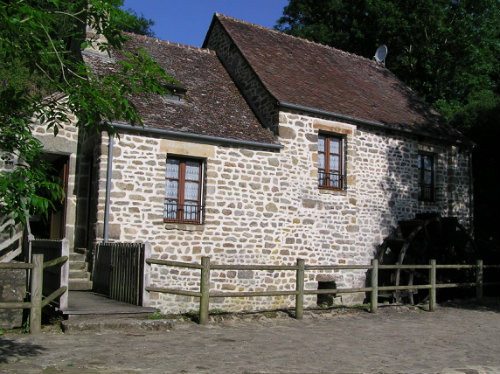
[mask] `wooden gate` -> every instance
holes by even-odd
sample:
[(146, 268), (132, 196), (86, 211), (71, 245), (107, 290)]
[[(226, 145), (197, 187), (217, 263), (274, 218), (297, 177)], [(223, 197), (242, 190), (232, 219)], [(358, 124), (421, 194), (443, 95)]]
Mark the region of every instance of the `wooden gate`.
[(94, 255), (94, 263), (92, 275), (93, 285), (93, 291), (107, 296), (115, 300), (137, 305), (142, 305), (144, 251), (145, 245), (141, 243), (98, 243), (95, 248)]

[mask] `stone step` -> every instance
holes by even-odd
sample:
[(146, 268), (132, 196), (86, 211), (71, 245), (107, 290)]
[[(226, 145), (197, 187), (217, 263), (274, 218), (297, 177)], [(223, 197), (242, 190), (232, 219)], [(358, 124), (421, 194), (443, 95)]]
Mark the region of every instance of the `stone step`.
[(69, 279), (74, 280), (90, 280), (90, 272), (89, 272), (85, 270), (70, 270), (69, 273)]
[(86, 262), (82, 261), (70, 261), (69, 266), (70, 271), (75, 270), (80, 270), (87, 271), (88, 267), (88, 265)]
[(88, 280), (73, 280), (71, 279), (68, 281), (69, 285), (69, 290), (78, 291), (87, 291), (92, 290), (92, 281)]
[(135, 315), (126, 317), (122, 316), (116, 316), (110, 315), (106, 317), (100, 316), (85, 316), (88, 318), (82, 319), (69, 319), (61, 322), (62, 329), (66, 333), (72, 333), (87, 332), (91, 331), (95, 332), (124, 331), (164, 331), (173, 329), (176, 325), (191, 324), (194, 323), (181, 318), (173, 319), (148, 319), (148, 315), (153, 313), (149, 313), (141, 316)]
[(86, 254), (87, 253), (87, 249), (85, 248), (74, 248), (74, 252), (82, 254)]
[(69, 254), (69, 261), (71, 262), (78, 261), (76, 262), (81, 261), (85, 262), (86, 260), (86, 256), (85, 254), (72, 252), (72, 253)]

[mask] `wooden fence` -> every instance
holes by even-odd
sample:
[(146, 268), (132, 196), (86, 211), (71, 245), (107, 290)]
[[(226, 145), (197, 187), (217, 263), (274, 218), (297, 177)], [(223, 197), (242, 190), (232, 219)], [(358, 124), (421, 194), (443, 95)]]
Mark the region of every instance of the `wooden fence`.
[(107, 296), (112, 299), (136, 305), (142, 305), (143, 287), (143, 269), (145, 244), (141, 243), (98, 243), (95, 248), (94, 257), (94, 264), (92, 276), (93, 286), (93, 291)]
[(65, 285), (61, 286), (46, 297), (42, 297), (43, 274), (45, 269), (63, 265), (68, 262), (68, 256), (63, 256), (44, 262), (44, 254), (33, 254), (32, 259), (32, 263), (0, 263), (0, 269), (24, 269), (30, 271), (30, 302), (0, 302), (0, 309), (30, 309), (29, 326), (31, 333), (37, 333), (41, 331), (41, 324), (42, 308), (46, 306), (58, 298), (67, 293), (68, 287)]
[[(483, 296), (483, 287), (487, 285), (495, 285), (499, 283), (484, 283), (483, 278), (483, 272), (485, 268), (500, 268), (496, 265), (484, 265), (481, 259), (474, 265), (437, 265), (435, 260), (431, 260), (429, 265), (379, 265), (378, 260), (372, 260), (371, 265), (306, 265), (304, 259), (297, 259), (296, 265), (292, 266), (258, 265), (220, 265), (210, 264), (210, 257), (202, 257), (201, 264), (146, 258), (146, 264), (195, 269), (201, 270), (200, 279), (200, 292), (147, 286), (146, 291), (194, 297), (200, 298), (199, 315), (199, 323), (204, 324), (208, 322), (209, 298), (240, 297), (287, 296), (295, 296), (295, 317), (300, 320), (303, 316), (303, 305), (304, 295), (370, 292), (370, 310), (373, 314), (377, 311), (379, 291), (393, 291), (429, 289), (429, 310), (434, 311), (436, 303), (436, 290), (442, 288), (467, 287), (476, 287), (476, 297), (480, 300)], [(252, 270), (275, 271), (296, 271), (296, 286), (294, 291), (275, 291), (210, 292), (210, 270)], [(337, 289), (304, 290), (304, 277), (305, 271), (316, 271), (318, 270), (371, 270), (370, 281), (370, 287)], [(379, 279), (378, 274), (381, 269), (385, 270), (406, 269), (410, 270), (414, 269), (427, 270), (429, 274), (429, 284), (401, 286), (379, 286)], [(458, 283), (448, 283), (438, 284), (436, 274), (438, 269), (476, 269), (476, 282)]]

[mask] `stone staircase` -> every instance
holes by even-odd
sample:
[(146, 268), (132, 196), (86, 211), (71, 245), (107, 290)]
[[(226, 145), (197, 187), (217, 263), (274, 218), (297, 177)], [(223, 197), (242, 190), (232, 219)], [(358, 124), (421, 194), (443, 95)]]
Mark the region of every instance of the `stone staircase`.
[(75, 248), (74, 252), (70, 253), (69, 260), (69, 265), (70, 269), (69, 274), (69, 290), (80, 291), (88, 291), (92, 290), (92, 282), (90, 279), (90, 275), (89, 268), (87, 260), (87, 253), (85, 249)]

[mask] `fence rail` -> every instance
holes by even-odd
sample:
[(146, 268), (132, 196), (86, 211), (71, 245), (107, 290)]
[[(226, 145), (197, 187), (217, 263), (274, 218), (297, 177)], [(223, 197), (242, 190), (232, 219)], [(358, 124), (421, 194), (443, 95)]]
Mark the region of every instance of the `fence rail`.
[(44, 254), (33, 254), (32, 259), (32, 263), (0, 263), (0, 269), (25, 269), (31, 271), (30, 278), (30, 293), (31, 297), (29, 302), (0, 302), (0, 309), (30, 309), (30, 319), (29, 327), (31, 333), (37, 333), (41, 331), (41, 324), (42, 308), (67, 292), (68, 288), (63, 285), (53, 292), (48, 296), (44, 298), (42, 294), (43, 276), (44, 269), (50, 268), (56, 266), (61, 266), (68, 261), (68, 256), (62, 256), (44, 263)]
[[(304, 295), (336, 294), (370, 292), (370, 310), (373, 314), (377, 311), (379, 291), (395, 291), (429, 289), (429, 311), (435, 311), (437, 289), (464, 287), (476, 287), (476, 297), (479, 301), (483, 296), (483, 286), (500, 284), (495, 282), (484, 283), (483, 274), (485, 268), (500, 268), (500, 265), (483, 265), (482, 260), (478, 260), (474, 265), (445, 264), (437, 265), (435, 260), (431, 260), (428, 265), (379, 265), (378, 260), (372, 260), (371, 265), (306, 265), (304, 259), (298, 259), (296, 265), (290, 266), (268, 265), (222, 265), (210, 264), (210, 257), (202, 257), (200, 264), (147, 258), (145, 263), (174, 267), (197, 269), (201, 269), (200, 280), (200, 292), (149, 286), (145, 287), (145, 291), (187, 296), (200, 298), (199, 317), (199, 324), (205, 324), (208, 320), (209, 298), (243, 297), (295, 296), (295, 317), (300, 320), (303, 315), (303, 303)], [(296, 271), (296, 290), (243, 291), (231, 292), (210, 291), (210, 270), (251, 270), (274, 271)], [(305, 271), (314, 271), (317, 270), (371, 270), (370, 287), (355, 288), (304, 290), (304, 277)], [(395, 270), (397, 269), (417, 270), (429, 270), (429, 284), (400, 286), (379, 286), (378, 270)], [(476, 269), (476, 282), (452, 283), (437, 283), (437, 269)]]

